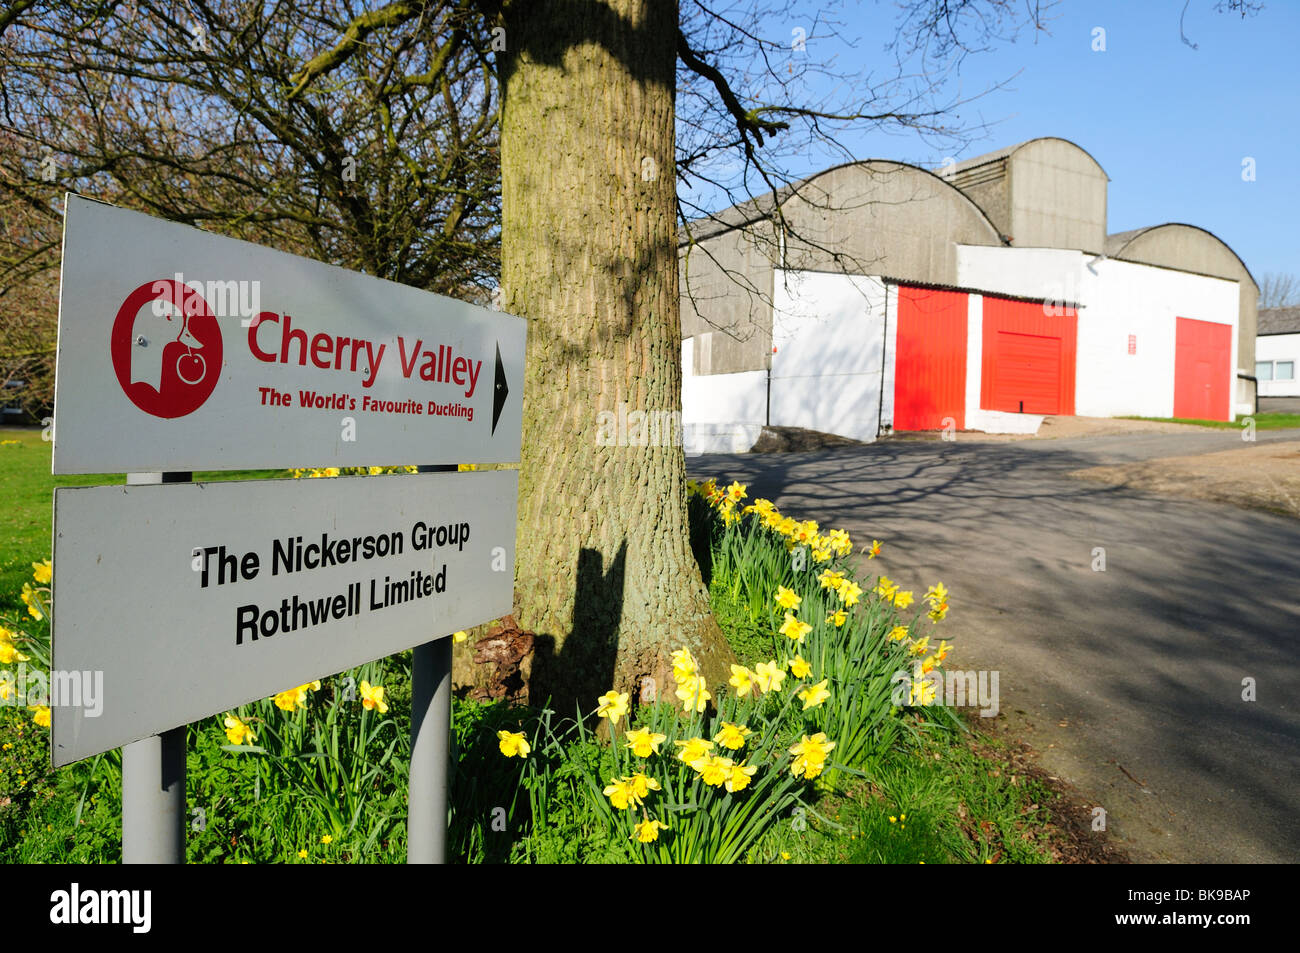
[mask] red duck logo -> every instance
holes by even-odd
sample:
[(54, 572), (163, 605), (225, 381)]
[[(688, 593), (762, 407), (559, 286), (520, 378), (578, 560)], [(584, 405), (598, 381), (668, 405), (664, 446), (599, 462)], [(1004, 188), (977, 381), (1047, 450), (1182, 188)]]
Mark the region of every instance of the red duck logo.
[(127, 297), (114, 320), (111, 338), (111, 356), (118, 381), (129, 400), (142, 411), (157, 417), (171, 419), (187, 415), (198, 409), (214, 391), (222, 366), (222, 343), (219, 325), (204, 295), (183, 282), (167, 279), (144, 283)]

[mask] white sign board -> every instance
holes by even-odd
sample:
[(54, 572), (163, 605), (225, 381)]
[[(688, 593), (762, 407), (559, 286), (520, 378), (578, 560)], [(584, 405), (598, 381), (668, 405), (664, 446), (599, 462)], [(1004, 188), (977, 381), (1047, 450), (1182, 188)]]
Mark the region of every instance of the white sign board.
[(526, 322), (519, 317), (71, 195), (66, 205), (57, 351), (53, 468), (56, 474), (306, 467), (513, 462), (519, 461)]
[(58, 767), (461, 630), (512, 611), (518, 471), (497, 471), (195, 484), (191, 483), (56, 489), (55, 503), (53, 673), (50, 680), (53, 763)]

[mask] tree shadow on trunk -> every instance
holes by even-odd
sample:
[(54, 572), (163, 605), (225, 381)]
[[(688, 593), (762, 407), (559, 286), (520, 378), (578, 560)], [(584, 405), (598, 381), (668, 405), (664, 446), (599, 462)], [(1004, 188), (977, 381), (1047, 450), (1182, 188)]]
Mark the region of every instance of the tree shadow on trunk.
[(555, 635), (547, 633), (536, 633), (528, 691), (530, 703), (539, 707), (548, 707), (564, 718), (579, 712), (586, 714), (595, 708), (600, 691), (592, 692), (592, 686), (605, 686), (605, 691), (613, 685), (619, 631), (623, 610), (627, 544), (625, 540), (621, 545), (608, 570), (603, 569), (601, 553), (585, 547), (579, 553), (572, 627), (557, 651)]

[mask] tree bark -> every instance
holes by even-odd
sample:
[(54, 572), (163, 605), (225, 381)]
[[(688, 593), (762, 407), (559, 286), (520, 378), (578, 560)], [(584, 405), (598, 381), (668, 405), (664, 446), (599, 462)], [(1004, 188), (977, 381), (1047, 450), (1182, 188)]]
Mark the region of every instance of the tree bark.
[(674, 100), (677, 3), (660, 0), (530, 0), (503, 7), (507, 53), (502, 62), (503, 308), (529, 319), (516, 573), (516, 613), (522, 627), (537, 634), (529, 675), (529, 699), (569, 714), (575, 701), (587, 712), (610, 686), (644, 699), (673, 690), (668, 652), (684, 646), (693, 650), (714, 692), (732, 655), (709, 609), (707, 593), (688, 542), (684, 454), (676, 428), (637, 427), (636, 411), (680, 422), (681, 381), (674, 163)]

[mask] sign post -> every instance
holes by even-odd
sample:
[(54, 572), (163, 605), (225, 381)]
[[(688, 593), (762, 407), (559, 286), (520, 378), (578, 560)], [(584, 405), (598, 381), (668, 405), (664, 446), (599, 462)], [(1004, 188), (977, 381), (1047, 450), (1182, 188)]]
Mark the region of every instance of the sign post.
[[(411, 758), (408, 787), (408, 863), (445, 863), (449, 789), (448, 766), (450, 760), (452, 651), (450, 638), (417, 645), (413, 652), (412, 669)], [(455, 466), (421, 466), (421, 472), (456, 470)]]
[[(512, 611), (517, 474), (514, 470), (455, 473), (457, 463), (513, 463), (520, 458), (522, 412), (518, 384), (523, 376), (526, 322), (513, 316), (69, 195), (66, 206), (54, 425), (54, 473), (128, 472), (126, 486), (62, 487), (55, 492), (54, 568), (59, 610), (52, 621), (52, 673), (94, 679), (95, 710), (67, 700), (51, 706), (52, 760), (55, 767), (122, 746), (125, 861), (182, 862), (185, 836), (185, 736), (188, 723), (408, 648), (414, 648), (408, 861), (445, 860), (450, 732), (451, 634)], [(192, 470), (394, 465), (426, 460), (414, 475), (190, 483)]]

